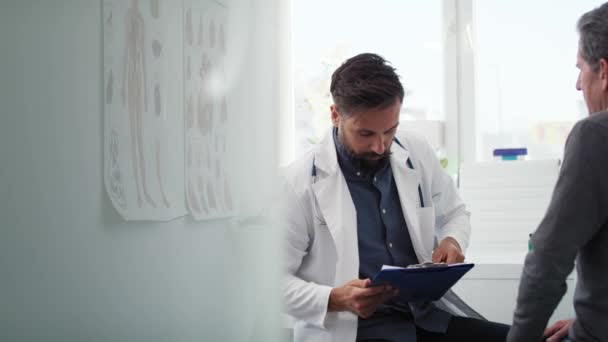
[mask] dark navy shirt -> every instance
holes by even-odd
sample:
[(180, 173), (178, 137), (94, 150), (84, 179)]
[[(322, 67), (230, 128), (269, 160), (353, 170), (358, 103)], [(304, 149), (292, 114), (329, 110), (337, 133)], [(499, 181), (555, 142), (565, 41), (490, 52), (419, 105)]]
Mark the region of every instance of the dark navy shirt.
[[(337, 129), (334, 129), (334, 137), (340, 167), (345, 178), (357, 213), (357, 225), (359, 256), (359, 275), (361, 279), (372, 278), (384, 264), (404, 267), (418, 262), (410, 237), (404, 217), (399, 196), (388, 157), (372, 167), (351, 156), (338, 141)], [(389, 302), (385, 305), (381, 305), (369, 319), (359, 319), (357, 339), (385, 339), (391, 341), (406, 341), (413, 336), (415, 342), (415, 332), (414, 319), (418, 324), (417, 310), (412, 311), (407, 303)], [(428, 310), (424, 310), (424, 317), (420, 317), (421, 322), (427, 320), (425, 327), (437, 331), (445, 331), (450, 315), (433, 307), (443, 319), (428, 315)]]
[(341, 145), (337, 144), (340, 166), (345, 178), (357, 212), (357, 226), (360, 268), (359, 275), (361, 279), (372, 278), (381, 268), (384, 264), (404, 267), (408, 265), (418, 263), (403, 214), (399, 196), (388, 160), (382, 160), (373, 168), (365, 167), (348, 155)]

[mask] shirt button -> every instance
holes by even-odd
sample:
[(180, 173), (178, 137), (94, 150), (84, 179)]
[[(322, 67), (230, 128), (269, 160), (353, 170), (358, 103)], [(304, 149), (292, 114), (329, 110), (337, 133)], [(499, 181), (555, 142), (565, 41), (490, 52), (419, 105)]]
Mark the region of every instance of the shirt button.
[(394, 247), (393, 246), (392, 242), (390, 242), (389, 245), (390, 248)]
[(356, 173), (358, 177), (359, 176), (362, 174), (359, 172)]
[(382, 213), (385, 214), (386, 214), (386, 209), (382, 209)]
[(378, 181), (377, 180), (376, 176), (375, 178), (374, 176), (374, 182)]

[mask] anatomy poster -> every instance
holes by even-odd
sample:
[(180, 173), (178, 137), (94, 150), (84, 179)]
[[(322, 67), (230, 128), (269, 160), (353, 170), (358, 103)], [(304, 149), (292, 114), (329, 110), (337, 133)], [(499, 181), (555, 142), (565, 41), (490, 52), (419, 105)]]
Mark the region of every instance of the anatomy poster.
[(226, 90), (225, 62), (227, 41), (226, 28), (227, 8), (220, 3), (212, 1), (203, 1), (185, 0), (183, 20), (184, 50), (185, 133), (185, 144), (186, 172), (185, 188), (188, 207), (192, 216), (196, 219), (209, 219), (231, 216), (235, 214), (231, 181), (226, 163), (228, 159), (229, 143), (227, 136), (230, 119), (230, 95)]
[(182, 65), (183, 53), (181, 37), (182, 17), (181, 2), (166, 0), (103, 0), (104, 97), (104, 179), (107, 192), (116, 210), (127, 220), (168, 220), (184, 215), (186, 211), (184, 187), (184, 167), (183, 94)]

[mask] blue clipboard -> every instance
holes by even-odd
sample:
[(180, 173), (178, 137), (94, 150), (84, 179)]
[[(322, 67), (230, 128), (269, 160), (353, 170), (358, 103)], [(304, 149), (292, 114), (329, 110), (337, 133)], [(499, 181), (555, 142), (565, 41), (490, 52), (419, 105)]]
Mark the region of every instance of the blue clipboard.
[(466, 273), (475, 266), (471, 263), (463, 263), (450, 265), (444, 264), (440, 265), (436, 264), (428, 265), (423, 264), (412, 268), (390, 268), (379, 271), (372, 279), (372, 286), (388, 284), (398, 288), (399, 292), (398, 297), (400, 301), (433, 301), (438, 300)]

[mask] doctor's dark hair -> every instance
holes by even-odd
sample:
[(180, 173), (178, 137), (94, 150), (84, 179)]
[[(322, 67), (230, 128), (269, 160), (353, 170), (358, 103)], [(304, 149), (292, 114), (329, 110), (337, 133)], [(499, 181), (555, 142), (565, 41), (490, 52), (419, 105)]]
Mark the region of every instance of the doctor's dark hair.
[(384, 59), (378, 55), (370, 53), (364, 53), (355, 56), (347, 60), (338, 68), (334, 72), (332, 76), (330, 90), (334, 103), (342, 115), (351, 115), (353, 110), (362, 109), (383, 109), (393, 104), (396, 98), (402, 103), (404, 96), (404, 89), (394, 68)]
[(591, 66), (592, 70), (597, 71), (600, 59), (604, 59), (608, 61), (608, 2), (582, 15), (577, 24), (577, 28), (579, 33), (579, 52), (581, 57)]

